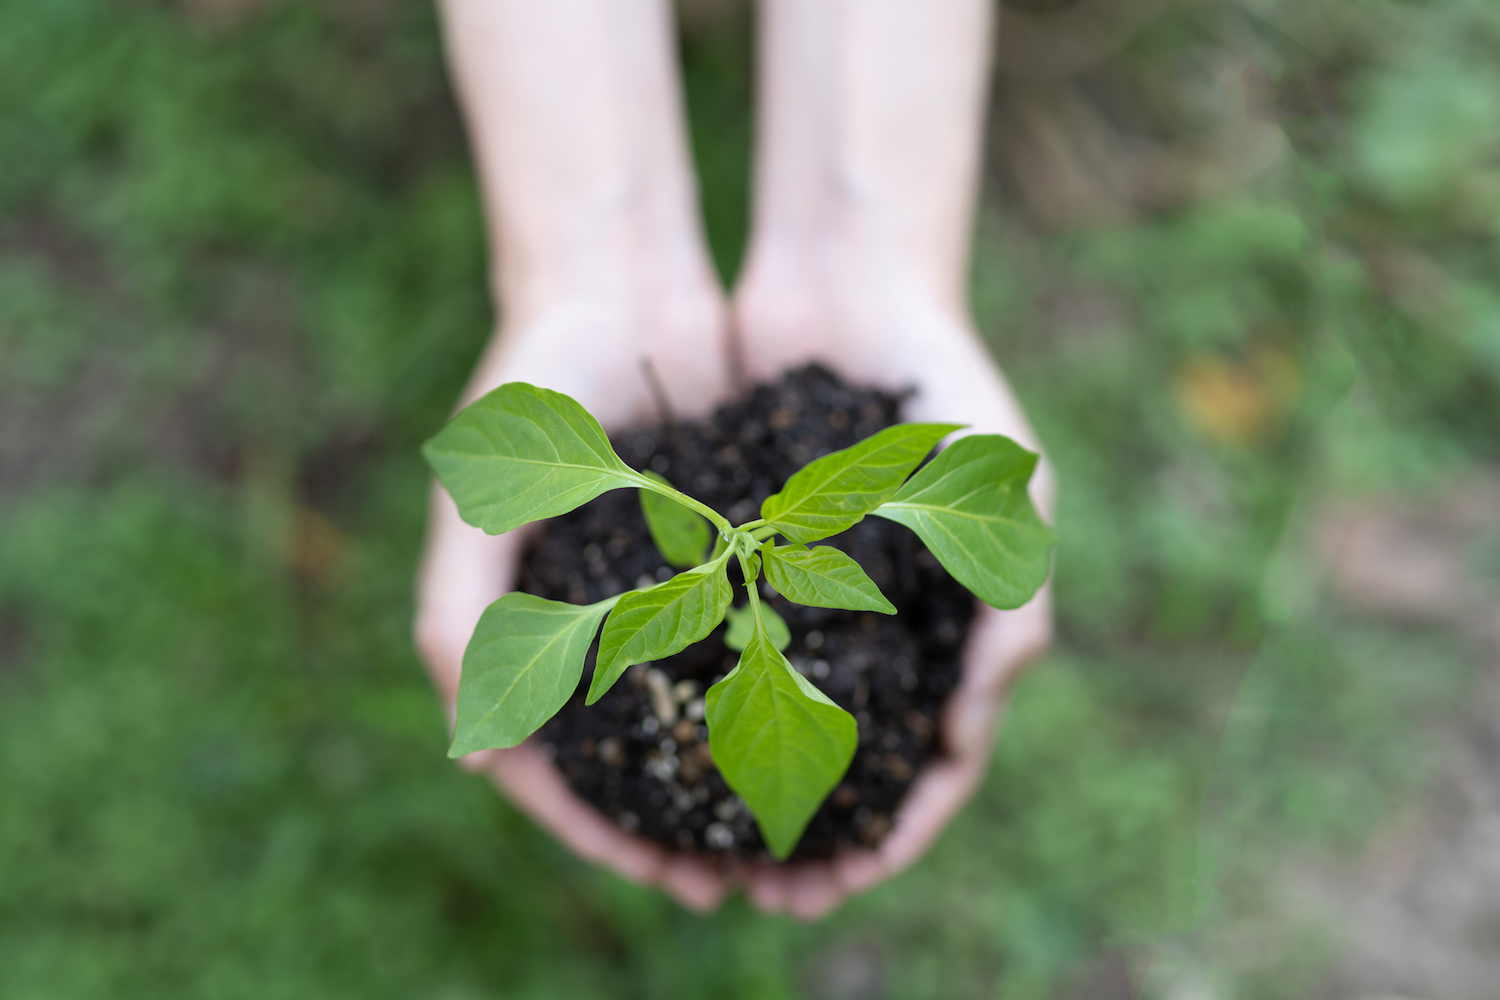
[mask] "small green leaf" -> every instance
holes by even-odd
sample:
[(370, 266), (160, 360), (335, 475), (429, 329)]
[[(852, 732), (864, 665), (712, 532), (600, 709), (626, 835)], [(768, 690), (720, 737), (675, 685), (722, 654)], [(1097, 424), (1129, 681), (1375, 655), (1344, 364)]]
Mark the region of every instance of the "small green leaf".
[(492, 534), (500, 534), (532, 521), (560, 515), (611, 489), (640, 485), (641, 477), (618, 458), (599, 424), (581, 405), (566, 395), (520, 382), (503, 384), (465, 409), (422, 447), (425, 458), (455, 501), (464, 520)]
[(465, 651), (457, 703), (456, 733), (448, 756), (457, 757), (483, 749), (514, 747), (522, 742), (563, 706), (578, 685), (585, 656), (602, 619), (610, 608), (610, 602), (581, 606), (546, 600), (517, 591), (502, 596), (484, 611)]
[(984, 601), (1000, 609), (1021, 607), (1033, 596), (1047, 578), (1056, 534), (1038, 517), (1026, 489), (1038, 457), (1000, 435), (973, 435), (953, 442), (874, 513), (909, 526), (956, 579)]
[(808, 547), (797, 545), (773, 547), (768, 543), (762, 547), (766, 577), (776, 591), (791, 602), (809, 606), (895, 614), (896, 610), (854, 559), (833, 546)]
[(729, 786), (746, 802), (775, 858), (784, 859), (791, 853), (813, 813), (846, 772), (858, 742), (856, 721), (796, 672), (783, 655), (774, 649), (764, 629), (756, 629), (732, 673), (707, 691), (706, 702), (711, 755)]
[[(727, 647), (736, 651), (744, 651), (754, 632), (754, 612), (748, 605), (742, 608), (730, 608), (727, 613), (728, 627), (724, 641)], [(781, 616), (766, 604), (762, 602), (761, 611), (769, 638), (773, 646), (779, 651), (784, 651), (791, 642), (790, 630)]]
[(895, 493), (909, 474), (942, 438), (963, 425), (907, 423), (888, 428), (853, 446), (819, 458), (793, 475), (781, 491), (769, 497), (762, 503), (761, 516), (791, 541), (804, 543), (827, 537), (851, 527)]
[[(671, 565), (681, 568), (696, 566), (701, 563), (710, 538), (710, 527), (702, 516), (671, 498), (651, 490), (643, 489), (639, 491), (641, 506), (653, 541), (665, 560)], [(670, 486), (663, 477), (648, 471), (642, 475)]]
[(650, 589), (628, 593), (619, 599), (602, 632), (594, 676), (586, 700), (591, 705), (608, 690), (630, 665), (653, 661), (677, 653), (708, 635), (723, 619), (733, 596), (722, 561), (682, 573)]

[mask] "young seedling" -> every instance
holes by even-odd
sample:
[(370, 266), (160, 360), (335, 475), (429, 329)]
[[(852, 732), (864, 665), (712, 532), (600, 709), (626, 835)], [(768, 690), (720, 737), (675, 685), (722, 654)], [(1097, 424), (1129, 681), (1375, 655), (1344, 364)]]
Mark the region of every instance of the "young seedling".
[[(787, 600), (804, 605), (894, 614), (896, 610), (852, 558), (832, 546), (809, 546), (874, 514), (911, 527), (955, 579), (996, 608), (1015, 608), (1028, 601), (1047, 578), (1055, 535), (1038, 517), (1025, 490), (1038, 457), (1000, 435), (972, 435), (956, 441), (913, 476), (912, 472), (940, 440), (962, 424), (902, 423), (807, 464), (761, 505), (761, 517), (737, 526), (656, 475), (632, 470), (616, 455), (600, 425), (580, 404), (563, 394), (516, 381), (499, 387), (464, 410), (424, 446), (424, 454), (466, 521), (494, 535), (567, 512), (611, 489), (638, 488), (652, 538), (667, 561), (683, 571), (662, 583), (580, 607), (516, 592), (504, 595), (484, 611), (464, 655), (451, 756), (518, 745), (561, 709), (579, 684), (587, 651), (604, 623), (587, 703), (595, 703), (630, 666), (668, 657), (703, 639), (729, 615), (728, 645), (742, 651), (736, 667), (706, 693), (711, 757), (729, 785), (748, 805), (774, 857), (787, 858), (822, 800), (839, 783), (857, 748), (856, 721), (800, 674), (780, 651), (790, 642), (786, 624), (760, 601), (760, 574)], [(726, 567), (732, 558), (741, 568), (749, 605), (734, 611)]]

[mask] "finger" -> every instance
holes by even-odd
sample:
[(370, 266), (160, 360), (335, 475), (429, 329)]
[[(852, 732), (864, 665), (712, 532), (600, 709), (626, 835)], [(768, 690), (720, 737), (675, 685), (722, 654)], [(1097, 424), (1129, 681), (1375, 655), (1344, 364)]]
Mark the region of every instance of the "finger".
[(1048, 583), (1028, 603), (1015, 610), (999, 610), (979, 602), (961, 656), (964, 671), (959, 692), (992, 694), (1003, 690), (1020, 670), (1040, 656), (1050, 643), (1052, 634), (1052, 594)]
[(457, 759), (458, 766), (469, 773), (483, 774), (487, 775), (491, 774), (497, 765), (497, 757), (505, 752), (501, 750), (485, 750), (471, 753)]
[(661, 887), (688, 908), (699, 913), (711, 912), (719, 906), (728, 888), (728, 878), (724, 872), (711, 867), (701, 859), (679, 855), (672, 858), (662, 870), (660, 879)]
[(891, 832), (877, 850), (881, 860), (879, 879), (888, 878), (904, 870), (926, 853), (957, 812), (973, 793), (983, 775), (986, 761), (983, 757), (970, 757), (936, 764), (927, 768), (911, 789), (898, 813)]
[(531, 744), (512, 749), (472, 754), (486, 764), (495, 783), (512, 801), (583, 860), (603, 865), (630, 880), (645, 885), (659, 885), (687, 908), (706, 913), (719, 905), (728, 888), (727, 876), (698, 859), (670, 855), (655, 845), (619, 830), (612, 822), (576, 797), (551, 765)]
[(772, 914), (783, 912), (787, 906), (788, 893), (787, 874), (784, 866), (767, 861), (747, 870), (746, 892), (752, 904), (763, 913)]
[(1007, 682), (1045, 647), (1050, 631), (1050, 609), (1044, 597), (1014, 612), (988, 611), (980, 615), (964, 651), (964, 679), (945, 705), (942, 728), (947, 756), (927, 767), (908, 793), (895, 818), (892, 830), (876, 852), (856, 852), (838, 858), (834, 871), (839, 882), (849, 893), (861, 892), (909, 867), (930, 848), (938, 836), (977, 788), (985, 772), (1004, 701), (1003, 694)]
[(955, 761), (930, 765), (912, 787), (896, 816), (890, 833), (876, 851), (857, 851), (839, 856), (834, 862), (833, 875), (844, 893), (850, 895), (861, 893), (905, 870), (926, 853), (954, 816), (972, 794), (983, 774), (983, 762)]
[(867, 890), (886, 878), (888, 873), (885, 858), (877, 852), (861, 850), (846, 853), (835, 858), (833, 864), (833, 874), (840, 887), (848, 895), (858, 894)]
[(944, 707), (941, 718), (941, 731), (945, 755), (927, 770), (935, 770), (954, 763), (971, 761), (982, 769), (991, 751), (1003, 704), (1003, 694), (994, 690), (977, 690), (967, 691), (961, 686)]
[(474, 628), (487, 605), (512, 588), (521, 548), (529, 537), (526, 528), (495, 537), (463, 522), (452, 499), (435, 482), (430, 493), (428, 530), (417, 581), (417, 614), (414, 626), (416, 646), (443, 700), (450, 703), (456, 698), (464, 651)]
[(1030, 603), (1014, 611), (1001, 611), (982, 605), (975, 618), (961, 655), (962, 673), (959, 687), (950, 695), (943, 709), (942, 731), (944, 747), (949, 756), (961, 756), (971, 753), (988, 753), (1000, 704), (1007, 689), (1022, 670), (1044, 652), (1051, 639), (1051, 590), (1045, 587)]
[(836, 907), (843, 900), (845, 893), (835, 876), (831, 862), (803, 864), (791, 869), (787, 874), (786, 907), (792, 915), (801, 921), (808, 922), (820, 919)]
[(658, 885), (667, 860), (664, 850), (640, 838), (626, 834), (600, 813), (575, 796), (549, 761), (530, 743), (509, 750), (497, 751), (490, 773), (493, 781), (513, 802), (581, 858), (608, 867), (629, 880), (646, 885)]

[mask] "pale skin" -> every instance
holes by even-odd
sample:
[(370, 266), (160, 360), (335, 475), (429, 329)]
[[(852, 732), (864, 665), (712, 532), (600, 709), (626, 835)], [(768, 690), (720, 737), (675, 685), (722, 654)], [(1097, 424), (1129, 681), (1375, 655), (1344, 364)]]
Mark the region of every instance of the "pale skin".
[[(659, 417), (640, 360), (649, 357), (678, 415), (701, 416), (733, 394), (735, 365), (750, 379), (773, 378), (789, 367), (819, 360), (855, 383), (914, 389), (906, 419), (960, 422), (1039, 448), (1024, 414), (972, 328), (965, 295), (969, 236), (976, 194), (991, 15), (988, 0), (761, 0), (753, 231), (742, 274), (731, 298), (718, 286), (699, 223), (667, 2), (654, 0), (441, 0), (450, 64), (474, 148), (491, 236), (493, 286), (502, 319), (462, 398), (464, 404), (505, 381), (524, 380), (573, 395), (610, 428)], [(912, 864), (926, 851), (983, 778), (1008, 682), (1051, 638), (1046, 590), (1016, 612), (981, 608), (964, 651), (963, 680), (944, 713), (944, 759), (921, 774), (879, 850), (852, 852), (818, 864), (721, 866), (628, 835), (576, 797), (532, 744), (463, 759), (578, 854), (705, 912), (740, 885), (759, 909), (813, 919)], [(417, 644), (451, 717), (464, 647), (484, 607), (513, 586), (527, 529), (492, 538), (462, 522), (447, 496), (434, 487), (418, 590)], [(1044, 517), (1052, 511), (1052, 478), (1044, 462), (1031, 486)]]

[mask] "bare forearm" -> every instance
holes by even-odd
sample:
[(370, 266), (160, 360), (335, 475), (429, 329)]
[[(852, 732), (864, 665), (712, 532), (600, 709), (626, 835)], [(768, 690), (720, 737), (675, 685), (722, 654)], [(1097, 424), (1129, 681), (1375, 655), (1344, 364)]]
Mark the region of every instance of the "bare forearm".
[(660, 0), (442, 0), (442, 10), (452, 73), (469, 127), (488, 216), (497, 293), (507, 308), (507, 326), (522, 326), (553, 302), (577, 295), (655, 294), (664, 286), (712, 279), (696, 215), (696, 194), (683, 127), (668, 4)]
[(746, 275), (754, 280), (758, 268), (822, 271), (830, 266), (879, 271), (897, 269), (947, 308), (962, 309), (971, 221), (976, 195), (991, 25), (990, 0), (762, 0), (758, 150), (755, 190), (755, 234)]

